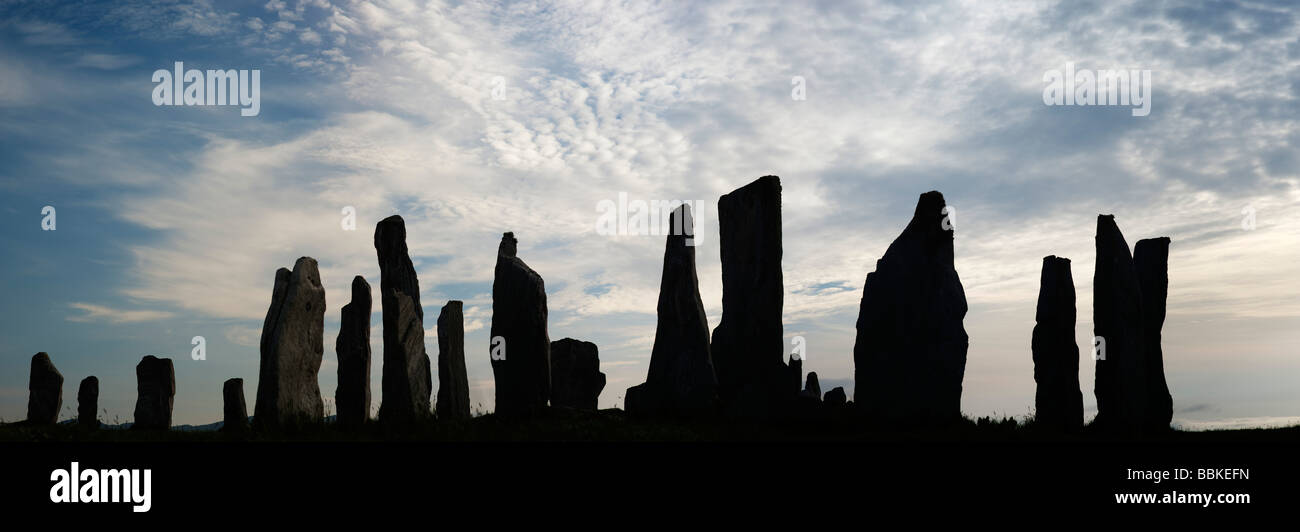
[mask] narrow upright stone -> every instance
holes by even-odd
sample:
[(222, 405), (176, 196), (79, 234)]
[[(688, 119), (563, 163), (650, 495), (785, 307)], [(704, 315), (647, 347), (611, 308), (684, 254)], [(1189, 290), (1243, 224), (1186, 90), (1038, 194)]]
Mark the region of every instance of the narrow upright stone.
[(29, 400), (27, 412), (27, 423), (34, 425), (48, 425), (57, 423), (59, 412), (62, 406), (62, 393), (63, 377), (53, 364), (48, 354), (44, 352), (40, 352), (32, 357), (29, 378)]
[(225, 381), (223, 385), (224, 414), (222, 430), (228, 432), (241, 432), (247, 429), (248, 417), (243, 387), (244, 383), (243, 378), (232, 378)]
[(292, 271), (282, 268), (277, 271), (272, 299), (263, 326), (260, 350), (261, 357), (254, 420), (258, 427), (276, 427), (319, 423), (323, 421), (324, 409), (318, 383), (318, 373), (323, 357), (323, 323), (325, 307), (325, 293), (315, 259), (301, 256), (296, 262)]
[(489, 346), (496, 387), (496, 413), (506, 415), (526, 415), (546, 406), (550, 393), (550, 342), (547, 329), (547, 310), (544, 280), (516, 256), (517, 241), (512, 233), (506, 232), (499, 245), (493, 287), (493, 312)]
[(372, 305), (371, 287), (362, 276), (355, 276), (352, 282), (351, 302), (342, 307), (339, 333), (336, 339), (336, 354), (338, 361), (336, 398), (337, 423), (343, 426), (356, 426), (368, 421), (371, 399), (370, 385), (371, 365), (370, 330)]
[(81, 381), (78, 392), (78, 422), (81, 426), (89, 428), (98, 428), (100, 424), (97, 418), (99, 385), (98, 377), (90, 376)]
[(1166, 303), (1168, 291), (1168, 257), (1170, 241), (1167, 237), (1140, 240), (1134, 247), (1134, 263), (1142, 293), (1146, 384), (1148, 399), (1146, 415), (1148, 430), (1161, 431), (1169, 429), (1173, 412), (1172, 399), (1165, 376), (1161, 341), (1163, 324), (1166, 316)]
[(467, 419), (471, 417), (467, 374), (464, 351), (463, 305), (462, 301), (452, 300), (442, 307), (437, 323), (438, 342), (439, 346), (438, 364), (439, 387), (436, 406), (438, 417), (442, 419)]
[(599, 371), (599, 358), (596, 344), (569, 338), (565, 338), (551, 343), (551, 367), (552, 385), (551, 406), (593, 411), (597, 410), (598, 398), (606, 383), (606, 375)]
[(770, 417), (794, 397), (784, 356), (782, 317), (783, 302), (781, 202), (781, 186), (778, 176), (766, 176), (721, 197), (718, 202), (723, 298), (721, 322), (713, 332), (711, 347), (712, 360), (716, 369), (724, 410), (731, 417), (753, 419)]
[(146, 429), (169, 430), (172, 424), (173, 405), (176, 388), (173, 361), (169, 358), (159, 358), (147, 354), (136, 366), (138, 398), (135, 407), (132, 429)]
[(1035, 399), (1035, 425), (1055, 431), (1075, 432), (1081, 429), (1083, 422), (1083, 406), (1078, 377), (1079, 363), (1079, 351), (1075, 338), (1076, 311), (1074, 285), (1072, 279), (1070, 259), (1048, 255), (1043, 260), (1035, 325), (1032, 335), (1032, 355), (1034, 363), (1034, 377), (1037, 384)]
[(672, 212), (664, 255), (660, 290), (657, 307), (657, 328), (646, 382), (628, 389), (625, 400), (625, 411), (633, 415), (696, 417), (713, 413), (717, 406), (717, 381), (711, 356), (707, 318), (698, 288), (698, 280), (695, 262), (694, 221), (689, 205), (683, 204)]
[(376, 227), (374, 241), (381, 272), (381, 295), (383, 330), (383, 369), (382, 382), (383, 398), (379, 411), (379, 421), (388, 424), (409, 424), (427, 417), (432, 413), (430, 403), (432, 380), (431, 364), (424, 345), (423, 311), (420, 300), (419, 282), (407, 249), (404, 220), (395, 214), (383, 220)]
[(854, 349), (856, 406), (869, 417), (908, 423), (943, 424), (960, 419), (962, 389), (969, 339), (962, 323), (968, 308), (962, 285), (954, 266), (954, 231), (943, 195), (935, 190), (921, 195), (910, 222), (877, 262), (875, 271), (867, 275), (862, 296)]
[(1097, 355), (1094, 388), (1099, 412), (1093, 423), (1100, 429), (1113, 432), (1140, 432), (1146, 423), (1146, 406), (1149, 400), (1147, 388), (1143, 303), (1137, 273), (1127, 244), (1112, 215), (1098, 215), (1096, 245), (1096, 262), (1094, 274), (1094, 342), (1097, 346)]
[(816, 372), (809, 372), (803, 389), (800, 393), (800, 396), (806, 398), (818, 401), (822, 401), (822, 391), (819, 382), (818, 376)]

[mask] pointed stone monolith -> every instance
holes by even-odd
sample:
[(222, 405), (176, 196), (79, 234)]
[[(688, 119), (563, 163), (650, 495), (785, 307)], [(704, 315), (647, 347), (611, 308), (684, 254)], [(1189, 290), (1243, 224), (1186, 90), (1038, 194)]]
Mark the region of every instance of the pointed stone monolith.
[(295, 263), (292, 271), (282, 268), (277, 271), (272, 300), (265, 319), (261, 337), (259, 375), (254, 417), (254, 423), (259, 427), (284, 427), (323, 422), (324, 407), (318, 383), (318, 372), (323, 359), (323, 323), (326, 300), (316, 260), (309, 257), (301, 257)]
[(606, 383), (606, 375), (598, 370), (600, 363), (596, 344), (569, 338), (565, 338), (551, 343), (551, 406), (593, 411), (597, 409), (598, 398)]
[(657, 327), (646, 382), (628, 390), (624, 408), (630, 415), (697, 417), (715, 413), (717, 406), (717, 382), (711, 358), (707, 317), (699, 292), (695, 261), (694, 220), (689, 205), (684, 204), (673, 211), (669, 223), (670, 228), (665, 249), (657, 311)]
[(96, 376), (88, 376), (80, 382), (78, 393), (78, 424), (84, 427), (91, 428), (98, 428), (100, 424), (97, 417), (98, 404), (99, 382)]
[(377, 223), (374, 240), (381, 272), (381, 294), (383, 333), (382, 401), (379, 410), (379, 421), (388, 424), (409, 424), (431, 416), (432, 367), (424, 345), (423, 311), (421, 306), (419, 284), (413, 264), (408, 253), (404, 220), (395, 214)]
[(1166, 314), (1166, 303), (1168, 291), (1168, 257), (1170, 241), (1168, 237), (1139, 240), (1134, 249), (1134, 264), (1142, 294), (1145, 367), (1147, 382), (1146, 388), (1148, 399), (1146, 407), (1147, 429), (1155, 431), (1169, 430), (1173, 412), (1172, 399), (1165, 376), (1161, 342), (1163, 325)]
[(526, 415), (546, 406), (550, 393), (550, 342), (547, 329), (547, 309), (544, 279), (517, 257), (517, 242), (512, 232), (506, 232), (499, 245), (493, 285), (493, 313), (490, 332), (490, 353), (496, 388), (496, 413), (504, 415)]
[(135, 407), (132, 429), (169, 430), (171, 426), (174, 400), (176, 389), (174, 368), (172, 359), (147, 355), (136, 365), (137, 385), (137, 401)]
[(437, 331), (439, 348), (438, 361), (439, 386), (436, 407), (439, 419), (469, 419), (471, 415), (468, 382), (464, 348), (463, 302), (456, 300), (452, 300), (442, 307), (437, 322)]
[(782, 317), (783, 302), (781, 200), (781, 181), (775, 176), (766, 176), (721, 197), (718, 202), (718, 212), (723, 293), (721, 321), (712, 336), (711, 355), (717, 374), (724, 412), (732, 418), (759, 419), (773, 416), (794, 397), (784, 356)]
[(906, 423), (944, 424), (960, 419), (962, 387), (969, 339), (962, 323), (968, 307), (962, 285), (954, 266), (954, 223), (942, 193), (931, 191), (921, 195), (910, 222), (877, 262), (875, 270), (867, 275), (860, 307), (854, 351), (856, 403), (860, 412), (874, 418)]
[(370, 328), (372, 307), (371, 288), (364, 278), (358, 275), (354, 277), (351, 287), (351, 302), (343, 306), (341, 313), (340, 329), (336, 339), (337, 373), (337, 386), (335, 398), (336, 420), (339, 425), (351, 427), (362, 424), (369, 419), (371, 400), (370, 380), (371, 370)]
[(1032, 356), (1034, 363), (1034, 377), (1037, 384), (1035, 399), (1035, 425), (1052, 431), (1075, 432), (1081, 429), (1083, 421), (1083, 406), (1078, 377), (1079, 367), (1079, 351), (1075, 338), (1076, 311), (1074, 285), (1072, 279), (1070, 259), (1048, 255), (1043, 259), (1035, 325), (1032, 335)]
[(28, 424), (35, 425), (49, 425), (57, 422), (59, 412), (62, 407), (62, 393), (63, 377), (53, 364), (48, 354), (41, 351), (32, 357), (29, 378), (29, 400), (26, 419)]
[(1112, 215), (1098, 215), (1096, 245), (1096, 262), (1094, 274), (1094, 346), (1096, 363), (1094, 388), (1098, 410), (1094, 425), (1102, 430), (1113, 432), (1139, 432), (1144, 428), (1148, 401), (1143, 306), (1141, 291), (1135, 266), (1128, 247)]
[(248, 417), (243, 387), (244, 383), (243, 378), (232, 378), (225, 381), (223, 385), (223, 422), (222, 431), (229, 432), (241, 432), (247, 429), (248, 423)]

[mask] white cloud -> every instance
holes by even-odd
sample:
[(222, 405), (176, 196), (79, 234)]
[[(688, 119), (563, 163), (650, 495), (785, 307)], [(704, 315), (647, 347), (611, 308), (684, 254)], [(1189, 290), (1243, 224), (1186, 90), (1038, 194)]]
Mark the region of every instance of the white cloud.
[(82, 314), (68, 316), (66, 320), (76, 322), (97, 322), (120, 323), (131, 323), (162, 320), (173, 317), (173, 313), (167, 311), (149, 310), (127, 310), (114, 308), (107, 306), (81, 302), (73, 302), (68, 306), (83, 312)]

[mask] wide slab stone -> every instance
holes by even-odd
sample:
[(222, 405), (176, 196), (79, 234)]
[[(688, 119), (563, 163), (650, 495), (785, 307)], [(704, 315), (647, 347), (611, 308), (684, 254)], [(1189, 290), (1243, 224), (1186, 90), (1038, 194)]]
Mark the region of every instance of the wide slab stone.
[(172, 424), (173, 405), (176, 388), (174, 368), (172, 359), (147, 355), (136, 365), (137, 387), (137, 401), (135, 407), (132, 429), (169, 430)]
[(788, 369), (785, 363), (782, 321), (783, 299), (781, 201), (781, 186), (778, 176), (766, 176), (721, 197), (718, 204), (723, 295), (721, 320), (712, 337), (711, 356), (717, 375), (724, 412), (732, 418), (759, 419), (774, 416), (793, 399), (796, 391), (791, 389)]
[(597, 409), (598, 398), (606, 383), (606, 375), (600, 371), (600, 363), (596, 344), (569, 338), (565, 338), (551, 343), (551, 406), (593, 411)]
[(857, 336), (854, 348), (856, 406), (870, 418), (907, 423), (949, 423), (960, 419), (962, 387), (969, 339), (963, 325), (967, 304), (962, 285), (954, 266), (953, 242), (955, 227), (946, 220), (946, 203), (941, 193), (932, 190), (920, 196), (911, 221), (876, 263), (876, 269), (866, 276), (857, 325)]
[(318, 383), (318, 372), (323, 359), (323, 323), (325, 307), (325, 293), (315, 259), (301, 256), (296, 262), (292, 271), (282, 268), (277, 271), (271, 304), (268, 309), (261, 336), (261, 357), (254, 418), (254, 423), (260, 427), (280, 427), (323, 422), (324, 406)]

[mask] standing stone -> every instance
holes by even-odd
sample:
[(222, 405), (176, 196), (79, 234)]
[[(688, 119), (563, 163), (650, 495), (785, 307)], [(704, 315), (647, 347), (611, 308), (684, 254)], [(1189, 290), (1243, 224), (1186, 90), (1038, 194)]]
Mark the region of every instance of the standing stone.
[(296, 262), (292, 271), (282, 268), (277, 271), (272, 301), (268, 309), (261, 336), (259, 377), (253, 423), (260, 427), (273, 427), (320, 423), (324, 417), (323, 404), (318, 383), (318, 373), (323, 357), (323, 322), (325, 307), (325, 295), (315, 259), (301, 256)]
[(569, 338), (565, 338), (551, 343), (551, 370), (552, 386), (551, 405), (555, 407), (564, 407), (592, 411), (597, 410), (598, 398), (606, 383), (606, 375), (599, 371), (599, 358), (596, 344)]
[(1032, 355), (1034, 363), (1034, 377), (1037, 384), (1035, 400), (1035, 424), (1053, 431), (1075, 432), (1081, 429), (1083, 422), (1083, 406), (1078, 377), (1079, 365), (1079, 352), (1075, 337), (1076, 314), (1075, 289), (1072, 279), (1070, 259), (1048, 255), (1043, 260), (1035, 325), (1032, 335)]
[(1148, 400), (1146, 415), (1148, 429), (1158, 431), (1168, 430), (1172, 419), (1172, 399), (1165, 376), (1161, 343), (1162, 329), (1165, 318), (1168, 287), (1168, 254), (1170, 241), (1168, 237), (1140, 240), (1134, 248), (1134, 263), (1142, 293), (1145, 363)]
[(1096, 263), (1094, 277), (1094, 341), (1098, 348), (1095, 373), (1095, 393), (1099, 411), (1094, 423), (1099, 429), (1115, 432), (1137, 432), (1143, 429), (1148, 404), (1143, 307), (1141, 291), (1135, 266), (1124, 238), (1111, 215), (1098, 215), (1096, 245)]
[(379, 411), (380, 422), (391, 424), (408, 424), (428, 417), (431, 413), (430, 401), (432, 380), (431, 367), (424, 343), (423, 312), (420, 300), (419, 283), (407, 249), (404, 220), (395, 214), (383, 220), (376, 227), (374, 241), (381, 272), (381, 295), (383, 330), (383, 369), (382, 382), (383, 398)]
[(136, 367), (138, 397), (135, 407), (132, 429), (150, 429), (169, 430), (172, 424), (173, 403), (176, 390), (173, 361), (169, 358), (158, 358), (147, 354)]
[(46, 352), (40, 352), (32, 357), (29, 379), (29, 401), (27, 413), (27, 423), (34, 425), (48, 425), (56, 423), (62, 404), (62, 393), (63, 377), (54, 365)]
[(512, 232), (506, 232), (499, 245), (493, 288), (493, 313), (489, 343), (496, 344), (498, 338), (504, 341), (504, 348), (489, 346), (496, 387), (496, 412), (505, 415), (527, 414), (546, 406), (550, 393), (550, 342), (547, 329), (547, 305), (543, 279), (516, 256), (517, 242)]
[(968, 307), (962, 285), (954, 266), (954, 228), (948, 219), (943, 195), (935, 190), (921, 195), (910, 222), (877, 262), (875, 271), (867, 275), (861, 302), (854, 353), (857, 403), (860, 411), (871, 417), (894, 421), (943, 424), (961, 417), (961, 395), (969, 339), (962, 323)]
[(834, 407), (844, 406), (847, 401), (847, 396), (843, 388), (844, 387), (835, 387), (824, 395), (824, 402), (827, 406)]
[(78, 422), (81, 426), (91, 428), (98, 428), (100, 424), (97, 418), (99, 385), (98, 377), (90, 376), (81, 381), (78, 392)]
[(248, 418), (243, 388), (244, 382), (242, 378), (232, 378), (225, 381), (223, 385), (224, 413), (222, 430), (228, 432), (242, 432), (247, 428)]
[(339, 333), (336, 339), (336, 355), (338, 360), (336, 397), (335, 401), (338, 423), (342, 426), (356, 426), (368, 421), (371, 401), (370, 382), (371, 366), (370, 329), (372, 304), (371, 287), (361, 275), (353, 278), (351, 302), (342, 307)]
[(718, 204), (723, 295), (723, 309), (720, 323), (713, 333), (711, 349), (725, 412), (732, 417), (754, 419), (770, 417), (794, 396), (785, 362), (782, 322), (783, 300), (781, 210), (781, 185), (777, 176), (766, 176), (721, 197)]
[(661, 285), (657, 307), (657, 328), (646, 382), (629, 389), (625, 401), (625, 410), (632, 415), (694, 417), (713, 413), (717, 405), (717, 382), (710, 352), (708, 321), (698, 289), (698, 278), (695, 264), (694, 223), (689, 205), (684, 204), (674, 210), (669, 222), (670, 227), (664, 254)]
[(803, 389), (800, 393), (800, 396), (806, 398), (818, 401), (822, 401), (822, 392), (816, 372), (809, 372)]
[(471, 418), (468, 382), (464, 351), (463, 301), (451, 300), (442, 308), (437, 321), (437, 329), (439, 349), (438, 362), (439, 387), (436, 406), (438, 417), (444, 419), (467, 419)]

